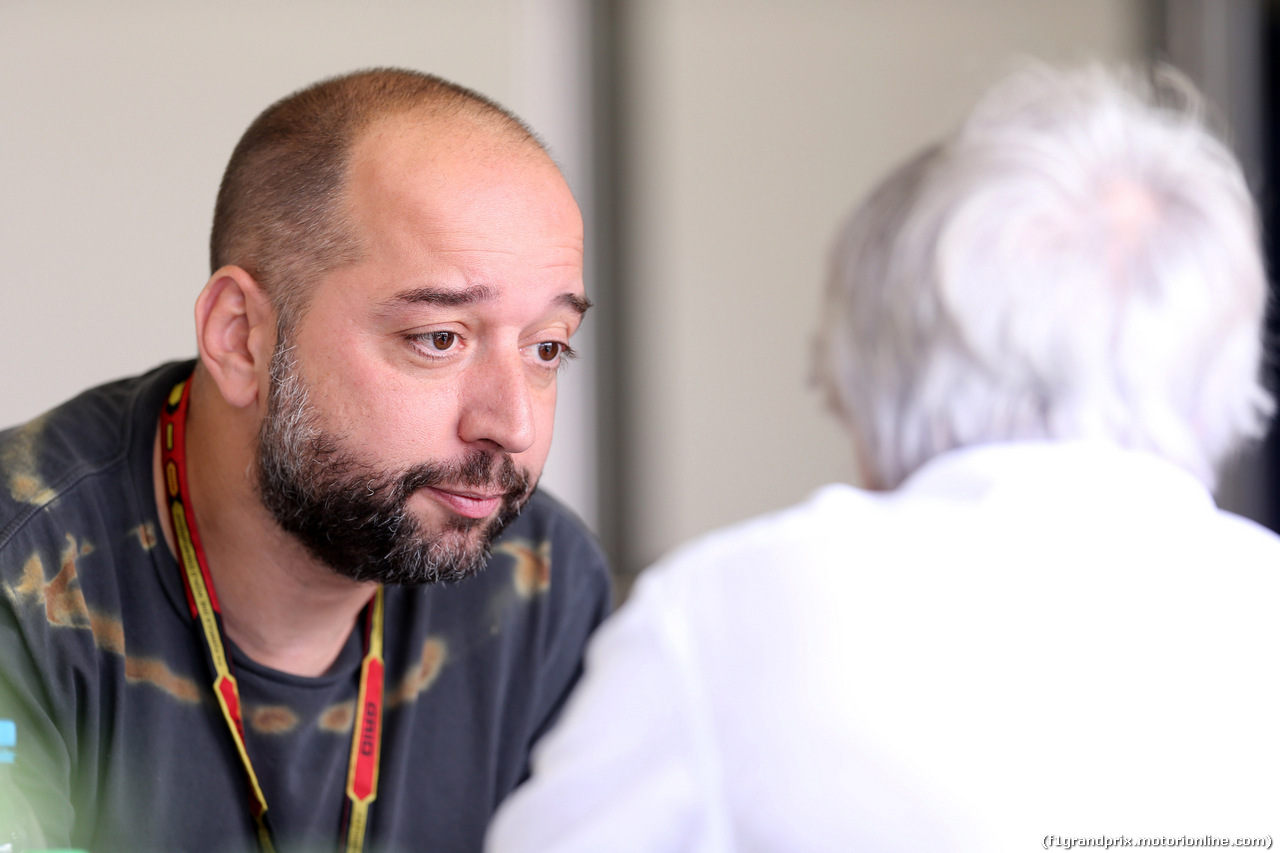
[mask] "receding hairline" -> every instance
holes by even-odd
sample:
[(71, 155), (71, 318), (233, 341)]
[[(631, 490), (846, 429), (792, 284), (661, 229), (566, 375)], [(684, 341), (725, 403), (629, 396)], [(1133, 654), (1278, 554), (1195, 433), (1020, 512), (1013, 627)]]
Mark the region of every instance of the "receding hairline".
[(373, 67), (326, 78), (296, 91), (276, 102), (266, 112), (311, 98), (326, 99), (332, 102), (347, 98), (361, 102), (361, 106), (345, 108), (352, 119), (350, 143), (359, 138), (368, 127), (383, 120), (417, 113), (443, 119), (452, 116), (466, 116), (485, 124), (492, 130), (509, 133), (511, 138), (528, 141), (545, 152), (546, 145), (523, 120), (494, 100), (477, 91), (435, 75), (396, 67)]
[(232, 263), (245, 269), (261, 281), (278, 310), (293, 315), (306, 307), (308, 284), (325, 271), (348, 265), (361, 255), (345, 213), (353, 154), (371, 132), (389, 123), (420, 123), (452, 136), (460, 129), (506, 157), (521, 149), (541, 156), (559, 171), (544, 144), (521, 119), (485, 95), (435, 75), (400, 68), (380, 67), (360, 70), (323, 79), (284, 96), (264, 109), (247, 128), (232, 154), (219, 190), (210, 242), (211, 271)]
[(403, 123), (420, 124), (445, 132), (468, 125), (492, 139), (508, 143), (515, 147), (527, 146), (544, 154), (548, 154), (546, 144), (520, 119), (495, 102), (469, 90), (465, 96), (450, 90), (425, 93), (411, 100), (385, 103), (364, 113), (353, 126), (349, 149), (376, 128)]
[(523, 126), (506, 120), (504, 116), (485, 111), (446, 108), (441, 110), (430, 104), (421, 104), (371, 116), (353, 131), (346, 147), (344, 159), (343, 189), (348, 187), (358, 160), (363, 156), (379, 159), (378, 141), (383, 137), (402, 134), (415, 136), (443, 154), (452, 150), (462, 150), (470, 158), (499, 157), (506, 159), (523, 156), (551, 167), (563, 178), (563, 174), (541, 141)]

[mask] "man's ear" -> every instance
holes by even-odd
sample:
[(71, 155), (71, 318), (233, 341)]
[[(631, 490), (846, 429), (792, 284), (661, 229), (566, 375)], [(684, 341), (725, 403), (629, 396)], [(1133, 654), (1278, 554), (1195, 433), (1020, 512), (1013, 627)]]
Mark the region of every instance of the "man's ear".
[(224, 266), (212, 275), (196, 302), (195, 316), (198, 348), (201, 360), (226, 401), (232, 406), (245, 407), (265, 398), (270, 360), (276, 337), (276, 316), (269, 299), (253, 276), (239, 266)]

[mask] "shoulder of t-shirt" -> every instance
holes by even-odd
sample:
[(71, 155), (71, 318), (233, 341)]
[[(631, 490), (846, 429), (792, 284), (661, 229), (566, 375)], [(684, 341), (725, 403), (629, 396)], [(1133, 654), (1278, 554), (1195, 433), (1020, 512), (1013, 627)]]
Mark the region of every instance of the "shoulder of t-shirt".
[(0, 556), (22, 532), (42, 538), (40, 528), (60, 541), (78, 525), (80, 514), (110, 509), (109, 502), (119, 501), (120, 477), (127, 477), (131, 451), (138, 446), (139, 431), (152, 423), (168, 387), (191, 371), (192, 362), (165, 364), (141, 375), (114, 381), (87, 390), (25, 424), (0, 432)]
[(508, 553), (517, 556), (527, 553), (538, 563), (544, 563), (548, 574), (542, 582), (548, 583), (555, 597), (575, 599), (586, 597), (606, 602), (611, 599), (611, 575), (606, 557), (596, 537), (576, 513), (543, 488), (537, 488), (521, 513), (494, 543), (494, 554)]

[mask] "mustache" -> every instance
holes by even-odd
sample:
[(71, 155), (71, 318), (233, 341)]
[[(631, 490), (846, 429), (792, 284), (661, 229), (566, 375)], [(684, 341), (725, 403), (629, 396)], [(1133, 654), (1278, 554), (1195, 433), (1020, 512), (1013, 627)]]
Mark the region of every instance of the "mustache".
[(440, 487), (456, 489), (471, 489), (488, 493), (500, 493), (510, 501), (522, 500), (532, 489), (533, 479), (529, 472), (516, 466), (508, 454), (476, 450), (457, 461), (424, 463), (412, 467), (400, 475), (395, 487), (396, 500), (403, 500), (424, 487)]

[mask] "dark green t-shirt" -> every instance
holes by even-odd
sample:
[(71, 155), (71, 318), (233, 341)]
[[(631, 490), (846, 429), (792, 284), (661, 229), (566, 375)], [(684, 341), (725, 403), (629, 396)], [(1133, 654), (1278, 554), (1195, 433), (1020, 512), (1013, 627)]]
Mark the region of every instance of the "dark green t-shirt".
[[(152, 487), (152, 445), (162, 398), (193, 366), (185, 362), (90, 390), (39, 419), (0, 435), (0, 717), (15, 719), (19, 730), (18, 780), (41, 815), (52, 846), (76, 846), (94, 851), (246, 851), (256, 847), (246, 779), (210, 686), (209, 668), (186, 601), (177, 564), (163, 540)], [(487, 820), (501, 799), (527, 774), (530, 747), (553, 720), (580, 671), (583, 647), (610, 604), (608, 573), (600, 549), (578, 520), (547, 495), (538, 493), (496, 543), (488, 568), (470, 580), (450, 585), (386, 590), (386, 709), (378, 794), (369, 818), (372, 851), (466, 851), (479, 849)], [(231, 647), (244, 707), (246, 738), (282, 851), (334, 850), (341, 820), (362, 638), (356, 630), (329, 675), (303, 678), (261, 667)]]

